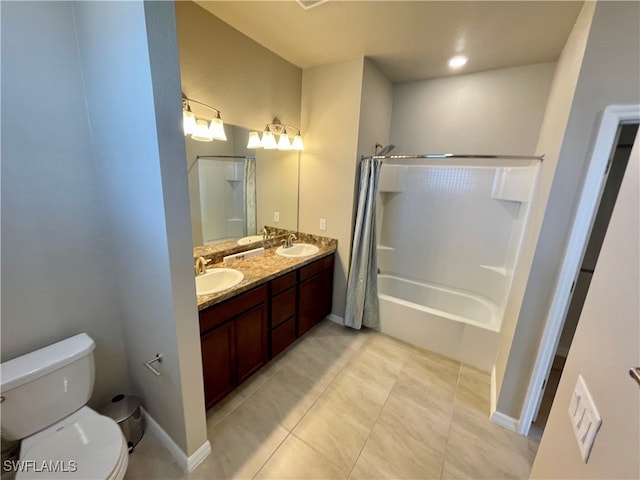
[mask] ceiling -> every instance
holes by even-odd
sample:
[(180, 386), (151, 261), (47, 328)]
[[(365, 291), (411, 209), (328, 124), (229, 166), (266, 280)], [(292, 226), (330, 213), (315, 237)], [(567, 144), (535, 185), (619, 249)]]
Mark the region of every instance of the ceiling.
[[(394, 82), (404, 82), (445, 76), (457, 73), (468, 73), (557, 60), (582, 6), (580, 1), (477, 1), (473, 2), (451, 1), (349, 1), (330, 0), (305, 10), (297, 1), (258, 1), (234, 0), (230, 1), (195, 1), (199, 5), (249, 37), (300, 68), (307, 68), (367, 56)], [(468, 64), (454, 73), (447, 65), (446, 60), (457, 53), (465, 53), (469, 58)]]

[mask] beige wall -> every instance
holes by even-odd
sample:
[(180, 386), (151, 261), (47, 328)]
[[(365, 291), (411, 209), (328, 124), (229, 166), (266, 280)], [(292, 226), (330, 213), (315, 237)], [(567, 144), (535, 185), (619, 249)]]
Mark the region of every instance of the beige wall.
[(395, 85), (391, 126), (391, 141), (397, 145), (396, 153), (414, 154), (429, 153), (534, 154), (555, 66), (554, 62), (531, 65)]
[[(364, 59), (353, 60), (304, 70), (302, 96), (302, 127), (306, 149), (301, 154), (300, 164), (299, 229), (305, 233), (316, 234), (338, 239), (338, 248), (334, 274), (333, 313), (343, 317), (346, 298), (346, 285), (352, 228), (352, 215), (358, 140), (358, 132)], [(319, 218), (327, 219), (327, 231), (319, 231)]]
[[(640, 479), (640, 462), (637, 455), (640, 450), (640, 393), (637, 385), (627, 374), (628, 368), (638, 366), (640, 355), (640, 315), (638, 299), (640, 288), (639, 268), (640, 216), (639, 180), (640, 176), (640, 142), (637, 140), (624, 178), (589, 291), (531, 474), (531, 478), (549, 478), (610, 479), (615, 478)], [(598, 433), (587, 464), (582, 461), (567, 411), (579, 373), (583, 377), (603, 421)], [(595, 13), (594, 25), (598, 25), (600, 11)]]
[[(177, 1), (175, 5), (176, 12), (182, 91), (188, 96), (221, 110), (224, 122), (261, 131), (276, 116), (284, 123), (299, 126), (302, 79), (301, 69), (283, 59), (233, 28), (194, 3), (187, 1)], [(193, 108), (197, 113), (197, 107), (193, 104)]]
[[(255, 150), (256, 161), (257, 233), (260, 234), (264, 226), (270, 226), (297, 231), (298, 219), (298, 167), (299, 151), (289, 151), (266, 150)], [(274, 221), (274, 211), (279, 212), (279, 222)]]
[[(592, 138), (597, 128), (598, 115), (608, 104), (640, 103), (640, 90), (638, 80), (640, 76), (638, 49), (640, 38), (637, 20), (640, 16), (640, 5), (636, 2), (603, 2), (596, 4), (586, 3), (560, 59), (538, 145), (537, 151), (546, 155), (529, 231), (520, 265), (521, 270), (507, 309), (496, 366), (496, 378), (498, 398), (498, 411), (514, 418), (519, 418), (557, 277), (585, 170)], [(530, 267), (527, 282), (523, 280)]]
[(131, 391), (124, 343), (122, 319), (116, 284), (116, 273), (112, 258), (112, 245), (100, 184), (84, 98), (85, 94), (71, 2), (2, 2), (0, 6), (2, 19), (2, 102), (2, 172), (1, 216), (2, 220), (1, 282), (2, 362), (82, 332), (88, 333), (95, 341), (96, 379), (90, 406), (101, 409), (115, 393)]

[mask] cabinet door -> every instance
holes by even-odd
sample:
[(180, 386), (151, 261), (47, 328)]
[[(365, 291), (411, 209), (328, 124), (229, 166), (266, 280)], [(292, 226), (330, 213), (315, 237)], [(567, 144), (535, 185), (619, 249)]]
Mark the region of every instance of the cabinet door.
[(203, 368), (204, 385), (205, 389), (205, 404), (208, 409), (233, 390), (235, 385), (233, 367), (234, 369), (234, 331), (232, 322), (228, 322), (216, 328), (201, 337)]
[(242, 382), (268, 361), (268, 328), (267, 307), (266, 303), (261, 303), (255, 307), (241, 314), (234, 319), (237, 374), (238, 385)]
[(318, 278), (318, 309), (319, 321), (331, 314), (332, 308), (333, 277), (333, 268), (327, 268), (319, 273)]
[(318, 283), (318, 275), (315, 275), (301, 282), (299, 286), (298, 324), (298, 336), (301, 336), (314, 326), (318, 321), (317, 305)]

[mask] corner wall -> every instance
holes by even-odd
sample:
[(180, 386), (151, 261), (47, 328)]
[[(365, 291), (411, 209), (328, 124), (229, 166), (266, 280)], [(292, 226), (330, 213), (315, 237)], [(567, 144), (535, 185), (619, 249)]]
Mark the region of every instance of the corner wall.
[[(548, 171), (540, 184), (550, 193), (534, 256), (529, 250), (531, 269), (519, 313), (516, 307), (512, 311), (518, 318), (510, 350), (502, 348), (496, 365), (499, 411), (515, 418), (519, 417), (532, 371), (567, 239), (572, 225), (592, 142), (598, 126), (598, 115), (609, 104), (640, 104), (640, 67), (638, 18), (640, 18), (640, 5), (636, 2), (598, 2), (585, 4), (559, 63), (565, 66), (559, 70), (538, 145), (539, 151), (544, 147), (551, 161), (558, 158), (552, 185)], [(576, 87), (569, 113), (567, 103), (574, 77)], [(566, 130), (561, 126), (566, 117)], [(507, 341), (509, 337), (503, 336), (501, 342)], [(584, 49), (584, 58), (579, 54)]]
[[(80, 49), (95, 154), (114, 247), (112, 253), (125, 332), (126, 351), (135, 392), (142, 398), (144, 407), (188, 457), (207, 441), (198, 322), (192, 264), (192, 250), (184, 143), (180, 128), (181, 110), (174, 9), (172, 2), (81, 2), (73, 4)], [(162, 375), (157, 377), (143, 365), (143, 361), (153, 359), (156, 353), (163, 354)]]

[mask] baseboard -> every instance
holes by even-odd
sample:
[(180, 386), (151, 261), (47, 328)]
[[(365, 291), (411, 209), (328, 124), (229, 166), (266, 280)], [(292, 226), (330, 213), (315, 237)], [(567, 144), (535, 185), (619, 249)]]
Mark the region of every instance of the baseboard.
[(515, 419), (509, 416), (497, 411), (492, 411), (490, 418), (492, 422), (509, 430), (517, 433), (518, 427), (518, 421)]
[(344, 318), (332, 313), (326, 317), (331, 321), (342, 326), (344, 326)]
[(490, 411), (492, 414), (496, 411), (497, 405), (497, 395), (496, 372), (495, 365), (494, 365), (491, 372), (490, 397)]
[(190, 473), (199, 465), (204, 461), (211, 451), (211, 446), (208, 440), (192, 455), (188, 457), (182, 450), (166, 432), (145, 409), (141, 407), (141, 411), (145, 417), (146, 428), (156, 436), (180, 466), (186, 473)]

